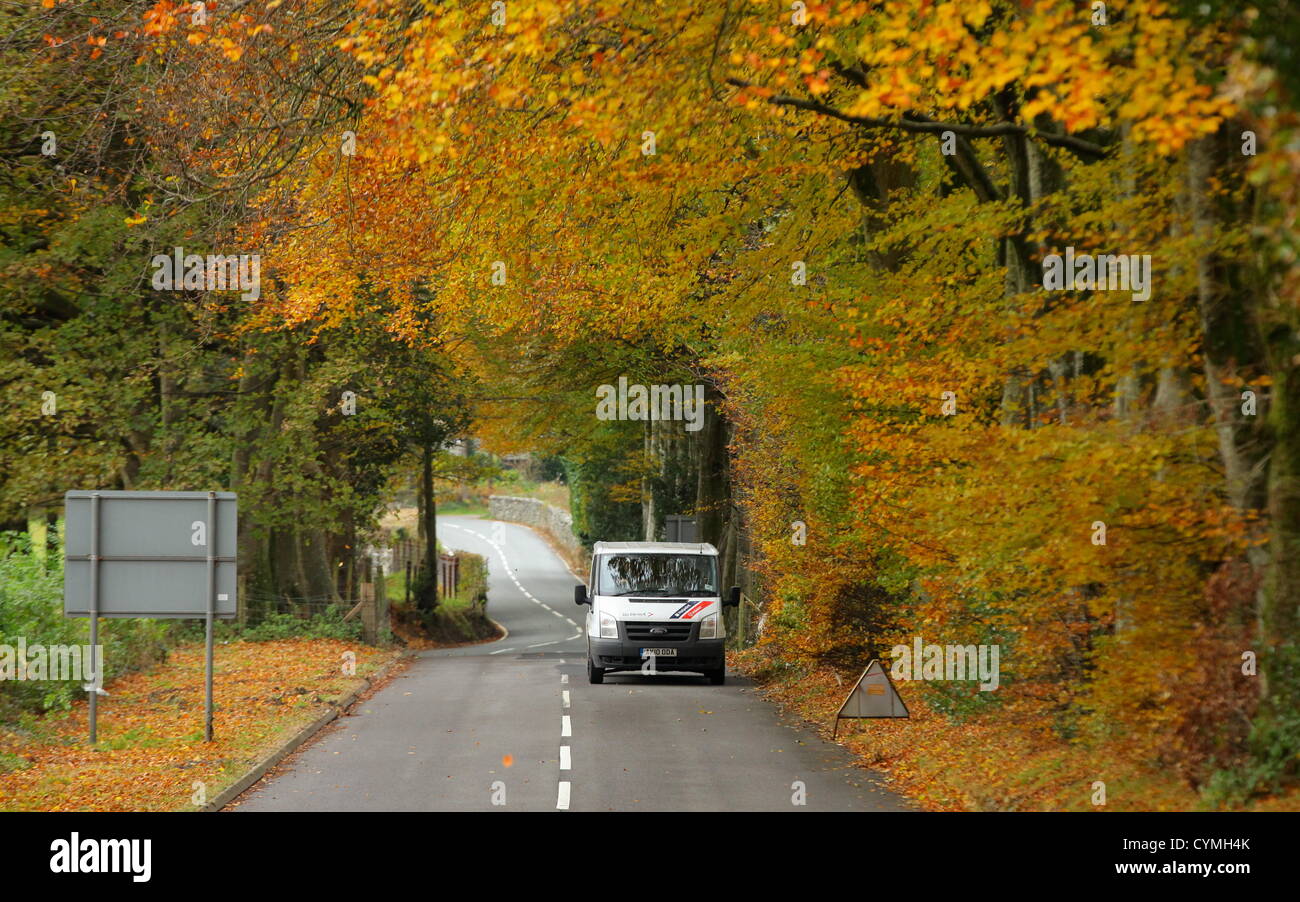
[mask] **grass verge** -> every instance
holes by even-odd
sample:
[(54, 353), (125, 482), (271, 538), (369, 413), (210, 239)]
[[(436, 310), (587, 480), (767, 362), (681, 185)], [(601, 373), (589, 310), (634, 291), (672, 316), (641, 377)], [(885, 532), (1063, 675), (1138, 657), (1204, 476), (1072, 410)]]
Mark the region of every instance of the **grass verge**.
[[(1147, 764), (1120, 739), (1092, 745), (1061, 740), (1041, 719), (1028, 718), (1009, 706), (995, 714), (957, 720), (929, 708), (915, 688), (905, 683), (895, 683), (912, 716), (906, 719), (841, 720), (837, 741), (855, 754), (861, 765), (882, 772), (889, 786), (929, 810), (966, 811), (1151, 811), (1202, 810), (1210, 807), (1199, 791), (1169, 772)], [(729, 664), (758, 682), (761, 694), (790, 714), (800, 717), (829, 742), (836, 712), (852, 687), (851, 681), (840, 682), (829, 668), (816, 670), (781, 665), (757, 649), (729, 655)], [(1300, 810), (1300, 787), (1282, 794), (1254, 800), (1248, 810)], [(1097, 781), (1105, 783), (1105, 805), (1093, 805)]]
[[(19, 723), (0, 728), (0, 810), (179, 811), (200, 808), (295, 733), (328, 711), (331, 705), (362, 684), (362, 679), (397, 657), (398, 651), (329, 639), (292, 639), (266, 642), (236, 641), (219, 645), (215, 652), (214, 696), (216, 705), (213, 743), (203, 743), (204, 710), (203, 691), (204, 665), (203, 644), (187, 643), (174, 648), (167, 662), (148, 673), (134, 673), (110, 682), (98, 706), (99, 741), (94, 748), (87, 744), (87, 704), (83, 698), (67, 710), (23, 718)], [(355, 675), (344, 674), (345, 653), (355, 655)]]
[(505, 634), (487, 615), (487, 561), (483, 556), (459, 551), (460, 567), (458, 590), (455, 595), (439, 599), (438, 607), (430, 613), (423, 612), (405, 602), (405, 572), (395, 572), (386, 578), (386, 591), (391, 599), (390, 618), (393, 633), (412, 649), (467, 645), (500, 638)]

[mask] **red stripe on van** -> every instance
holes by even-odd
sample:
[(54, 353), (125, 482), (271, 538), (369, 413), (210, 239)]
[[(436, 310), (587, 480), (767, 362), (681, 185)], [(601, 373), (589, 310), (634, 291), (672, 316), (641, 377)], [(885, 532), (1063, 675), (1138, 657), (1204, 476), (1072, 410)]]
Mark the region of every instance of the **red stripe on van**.
[(681, 619), (689, 619), (696, 614), (699, 613), (712, 602), (707, 601), (703, 601), (697, 604), (684, 614), (683, 614)]

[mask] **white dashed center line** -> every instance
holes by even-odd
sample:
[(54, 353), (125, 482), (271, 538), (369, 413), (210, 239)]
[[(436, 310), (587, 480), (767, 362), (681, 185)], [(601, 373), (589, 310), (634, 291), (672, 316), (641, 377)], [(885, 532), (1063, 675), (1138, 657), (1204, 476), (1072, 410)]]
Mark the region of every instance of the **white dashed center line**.
[[(571, 716), (567, 714), (561, 714), (561, 733), (562, 741), (560, 747), (559, 769), (562, 776), (572, 770), (571, 744), (562, 740), (572, 737), (572, 725)], [(558, 809), (567, 810), (569, 806), (571, 787), (570, 781), (562, 780), (559, 784), (559, 792), (557, 804)], [(562, 710), (570, 710), (571, 702), (569, 689), (562, 689), (561, 694), (561, 702)], [(568, 684), (568, 674), (560, 674), (561, 685)]]
[[(487, 542), (497, 553), (505, 567), (506, 574), (525, 597), (575, 628), (575, 633), (567, 638), (534, 644), (526, 647), (532, 649), (580, 638), (584, 629), (573, 620), (532, 595), (520, 582), (501, 545), (481, 533), (455, 524), (445, 523), (441, 525), (467, 532)], [(558, 783), (557, 798), (557, 809), (566, 810), (570, 807), (571, 781), (561, 779)], [(571, 745), (563, 742), (560, 746), (559, 768), (560, 772), (570, 772), (572, 767)], [(561, 739), (572, 738), (572, 723), (570, 714), (561, 714)], [(562, 710), (571, 709), (571, 697), (568, 689), (561, 691)], [(514, 648), (502, 648), (488, 653), (493, 655), (508, 652)], [(569, 684), (568, 674), (560, 674), (561, 685)], [(560, 664), (566, 664), (565, 660), (561, 659)]]

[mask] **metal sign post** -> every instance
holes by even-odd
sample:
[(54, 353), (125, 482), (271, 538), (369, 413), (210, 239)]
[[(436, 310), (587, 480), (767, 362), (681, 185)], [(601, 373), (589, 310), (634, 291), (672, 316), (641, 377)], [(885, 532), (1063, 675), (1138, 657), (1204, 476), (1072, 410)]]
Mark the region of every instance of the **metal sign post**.
[[(205, 622), (205, 741), (213, 739), (214, 628), (216, 617), (233, 618), (237, 615), (237, 496), (228, 492), (69, 491), (65, 496), (65, 556), (64, 589), (65, 616), (90, 618), (91, 648), (97, 648), (99, 617), (203, 618)], [(97, 697), (101, 692), (103, 659), (97, 662), (89, 700), (90, 742), (97, 742)]]
[[(99, 553), (100, 494), (96, 492), (91, 495), (91, 541), (90, 564), (90, 644), (92, 659), (96, 664), (91, 666), (103, 667), (103, 660), (97, 660), (98, 637)], [(95, 672), (87, 688), (89, 695), (89, 739), (91, 746), (97, 742), (97, 701), (99, 693), (99, 675)]]
[(213, 712), (214, 628), (216, 591), (215, 584), (215, 571), (216, 561), (215, 554), (216, 534), (216, 493), (209, 490), (207, 503), (206, 584), (205, 667), (205, 741), (211, 742), (213, 738)]

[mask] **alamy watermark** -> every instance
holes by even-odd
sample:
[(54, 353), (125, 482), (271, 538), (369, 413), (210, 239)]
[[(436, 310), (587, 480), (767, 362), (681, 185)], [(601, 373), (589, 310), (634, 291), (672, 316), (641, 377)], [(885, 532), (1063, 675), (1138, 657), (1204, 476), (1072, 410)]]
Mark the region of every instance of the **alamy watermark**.
[(83, 682), (89, 689), (102, 687), (103, 646), (27, 644), (25, 637), (19, 637), (17, 645), (0, 644), (0, 680), (33, 681), (65, 680)]
[(918, 635), (911, 646), (903, 645), (894, 646), (891, 651), (893, 662), (890, 674), (892, 678), (902, 680), (948, 681), (979, 681), (979, 691), (995, 691), (1000, 684), (1000, 645), (948, 645), (926, 644)]
[(602, 384), (596, 390), (596, 417), (601, 420), (684, 420), (686, 432), (700, 431), (704, 423), (704, 385), (651, 385), (629, 384), (626, 376), (619, 376), (618, 385)]
[(150, 882), (151, 876), (151, 839), (103, 839), (81, 838), (79, 833), (72, 832), (69, 839), (56, 839), (50, 845), (51, 856), (49, 865), (52, 873), (123, 873), (132, 875), (132, 881), (138, 883)]
[(1111, 255), (1076, 254), (1072, 246), (1065, 249), (1065, 254), (1047, 254), (1043, 260), (1043, 287), (1047, 290), (1108, 290), (1131, 291), (1133, 301), (1144, 302), (1151, 296), (1151, 254)]
[(154, 269), (151, 286), (157, 291), (180, 291), (184, 290), (217, 291), (240, 290), (242, 299), (251, 301), (260, 298), (260, 254), (218, 255), (185, 254), (182, 247), (176, 246), (171, 255), (159, 254), (152, 258), (151, 265)]

